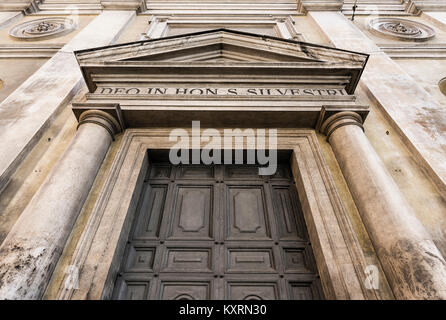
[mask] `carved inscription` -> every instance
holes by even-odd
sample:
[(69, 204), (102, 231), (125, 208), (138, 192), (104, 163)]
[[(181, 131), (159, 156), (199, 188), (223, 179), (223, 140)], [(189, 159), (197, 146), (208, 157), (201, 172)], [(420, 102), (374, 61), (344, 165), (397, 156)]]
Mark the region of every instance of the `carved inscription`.
[(107, 95), (152, 95), (157, 96), (161, 95), (188, 96), (270, 96), (338, 96), (347, 95), (344, 89), (332, 88), (193, 88), (159, 87), (99, 87), (94, 94)]

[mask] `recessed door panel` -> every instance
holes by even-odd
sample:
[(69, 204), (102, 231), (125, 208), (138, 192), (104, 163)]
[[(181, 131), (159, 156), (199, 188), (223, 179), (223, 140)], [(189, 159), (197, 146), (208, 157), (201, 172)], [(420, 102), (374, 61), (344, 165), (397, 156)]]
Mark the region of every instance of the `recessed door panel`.
[(212, 272), (212, 248), (168, 248), (166, 254), (164, 265), (162, 271), (165, 272)]
[(281, 297), (279, 295), (278, 284), (275, 282), (264, 282), (260, 283), (252, 282), (229, 282), (227, 285), (228, 294), (227, 292), (227, 299), (232, 300), (277, 300)]
[(210, 281), (206, 282), (204, 281), (161, 281), (159, 297), (160, 300), (206, 300), (211, 299), (211, 285)]
[(288, 164), (279, 164), (276, 174), (269, 176), (260, 176), (256, 165), (227, 165), (193, 165), (175, 166), (151, 161), (138, 204), (136, 213), (115, 286), (114, 299), (178, 299), (189, 300), (212, 299), (254, 300), (289, 299), (319, 299), (323, 297), (311, 247), (306, 237), (306, 230), (296, 191), (292, 181)]
[(300, 223), (296, 218), (296, 213), (300, 211), (297, 210), (297, 206), (293, 198), (295, 196), (294, 187), (293, 189), (288, 185), (273, 185), (273, 194), (274, 211), (278, 226), (279, 235), (281, 240), (304, 240), (305, 236), (304, 232)]
[(255, 274), (264, 273), (272, 273), (277, 272), (275, 262), (274, 256), (272, 248), (228, 248), (227, 259), (227, 267), (226, 272), (231, 273), (251, 273)]
[(138, 220), (134, 234), (134, 238), (157, 238), (159, 235), (161, 222), (165, 205), (166, 196), (168, 187), (165, 185), (153, 185), (147, 184), (145, 188), (139, 210), (143, 213), (138, 218)]
[(228, 220), (227, 225), (228, 229), (227, 233), (228, 239), (235, 240), (248, 240), (265, 239), (270, 238), (270, 234), (268, 224), (267, 210), (263, 186), (249, 186), (239, 187), (229, 186), (227, 193), (228, 199), (227, 216)]
[(169, 238), (209, 239), (213, 236), (212, 232), (213, 212), (213, 186), (184, 186), (184, 185), (177, 188), (173, 202), (172, 224), (170, 229)]

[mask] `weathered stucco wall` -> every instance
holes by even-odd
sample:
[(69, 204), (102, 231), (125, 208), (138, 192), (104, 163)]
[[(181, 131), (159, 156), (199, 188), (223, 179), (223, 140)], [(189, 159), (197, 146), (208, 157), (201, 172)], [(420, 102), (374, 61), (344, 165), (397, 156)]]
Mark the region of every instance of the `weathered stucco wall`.
[(43, 58), (42, 59), (30, 58), (21, 58), (1, 59), (0, 57), (0, 78), (2, 82), (2, 86), (0, 88), (0, 103), (19, 86), (30, 76), (44, 64), (48, 60)]
[[(2, 58), (0, 54), (0, 78), (3, 83), (3, 88), (0, 88), (0, 102), (2, 101), (36, 71), (50, 58), (48, 57), (31, 57), (27, 58), (21, 57)], [(62, 36), (35, 41), (26, 41), (15, 39), (9, 35), (9, 30), (15, 26), (29, 21), (49, 17), (47, 16), (25, 16), (15, 21), (6, 27), (0, 29), (0, 49), (6, 46), (15, 47), (13, 46), (28, 45), (39, 46), (43, 48), (53, 45), (57, 47), (61, 47), (69, 41), (92, 20), (95, 16), (85, 15), (64, 17), (70, 17), (75, 21), (77, 26), (75, 30)], [(26, 55), (32, 55), (32, 50), (26, 53)], [(57, 49), (52, 51), (57, 52)]]
[(140, 40), (142, 34), (146, 33), (148, 29), (149, 29), (151, 16), (149, 15), (139, 15), (132, 21), (122, 33), (116, 43), (122, 43), (138, 41)]
[(330, 41), (323, 34), (320, 29), (314, 21), (314, 20), (307, 16), (295, 16), (294, 19), (295, 23), (295, 27), (298, 32), (301, 33), (305, 41), (307, 42), (330, 46)]
[[(411, 59), (394, 59), (406, 72), (410, 74), (413, 79), (419, 84), (440, 103), (446, 106), (446, 96), (440, 91), (439, 84), (440, 80), (446, 77), (446, 59), (426, 59), (418, 60), (413, 58)], [(445, 121), (445, 129), (446, 127), (446, 117), (443, 117), (443, 121)]]

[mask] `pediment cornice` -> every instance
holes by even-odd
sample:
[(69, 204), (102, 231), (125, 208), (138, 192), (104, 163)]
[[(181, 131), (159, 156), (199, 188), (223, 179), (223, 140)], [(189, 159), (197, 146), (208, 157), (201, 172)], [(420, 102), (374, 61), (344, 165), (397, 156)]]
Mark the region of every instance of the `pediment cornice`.
[(90, 92), (94, 92), (97, 86), (97, 79), (109, 75), (117, 79), (121, 78), (131, 82), (133, 77), (136, 82), (145, 77), (149, 80), (152, 75), (158, 79), (164, 75), (171, 78), (176, 75), (180, 78), (194, 75), (198, 78), (221, 75), (226, 77), (243, 75), (247, 79), (251, 73), (253, 77), (257, 77), (274, 75), (278, 80), (282, 77), (292, 77), (299, 78), (313, 76), (320, 79), (324, 76), (331, 77), (343, 77), (346, 91), (352, 95), (369, 55), (314, 44), (223, 29), (207, 31), (157, 39), (147, 40), (79, 51), (75, 53)]

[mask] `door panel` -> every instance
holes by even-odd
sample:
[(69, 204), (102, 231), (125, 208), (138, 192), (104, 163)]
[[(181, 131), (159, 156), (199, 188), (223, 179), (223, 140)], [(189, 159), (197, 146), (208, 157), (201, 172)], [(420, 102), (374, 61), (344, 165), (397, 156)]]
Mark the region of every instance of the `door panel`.
[(213, 186), (201, 186), (181, 185), (175, 188), (175, 195), (173, 199), (172, 222), (169, 234), (169, 238), (209, 239), (213, 237), (213, 210), (214, 206), (213, 201)]
[(227, 285), (228, 292), (226, 298), (229, 300), (276, 300), (280, 299), (278, 285), (276, 282), (267, 282), (262, 280), (262, 282), (243, 282), (229, 281)]
[(281, 240), (304, 240), (305, 236), (300, 223), (296, 218), (295, 212), (298, 205), (294, 199), (292, 190), (290, 190), (290, 186), (280, 186), (275, 185), (273, 188), (273, 192), (274, 214), (277, 220), (279, 236)]
[(265, 273), (273, 273), (277, 272), (274, 255), (272, 249), (273, 248), (242, 248), (237, 247), (233, 248), (227, 248), (227, 254), (226, 273), (256, 273), (260, 272)]
[(211, 299), (211, 281), (187, 281), (179, 280), (175, 281), (167, 280), (161, 280), (160, 285), (158, 296), (158, 300), (207, 300)]
[(182, 248), (174, 247), (172, 248), (167, 248), (163, 265), (162, 272), (186, 272), (184, 273), (193, 272), (212, 272), (212, 248)]
[(268, 227), (266, 201), (263, 186), (228, 186), (227, 197), (228, 195), (228, 205), (226, 209), (228, 213), (228, 220), (226, 224), (228, 231), (228, 240), (236, 240), (247, 239), (252, 240), (271, 239)]
[(164, 208), (167, 191), (167, 185), (150, 185), (148, 184), (143, 192), (144, 195), (141, 202), (141, 206), (139, 210), (142, 214), (139, 215), (137, 225), (136, 223), (135, 237), (140, 238), (157, 238), (159, 235), (162, 215), (163, 215)]
[(174, 166), (167, 163), (151, 162), (139, 201), (137, 210), (115, 286), (113, 297), (119, 299), (322, 299), (323, 296), (311, 246), (309, 242), (297, 194), (288, 163), (279, 164), (276, 173), (271, 176), (259, 176), (257, 165), (184, 165)]

